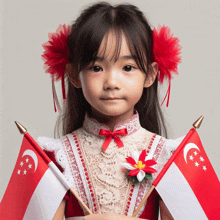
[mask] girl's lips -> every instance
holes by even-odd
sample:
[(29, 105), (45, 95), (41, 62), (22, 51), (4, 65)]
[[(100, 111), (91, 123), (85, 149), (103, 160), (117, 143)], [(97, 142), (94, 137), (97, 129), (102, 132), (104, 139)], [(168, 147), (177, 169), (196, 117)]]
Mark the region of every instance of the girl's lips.
[(103, 100), (118, 100), (122, 98), (120, 98), (100, 98)]

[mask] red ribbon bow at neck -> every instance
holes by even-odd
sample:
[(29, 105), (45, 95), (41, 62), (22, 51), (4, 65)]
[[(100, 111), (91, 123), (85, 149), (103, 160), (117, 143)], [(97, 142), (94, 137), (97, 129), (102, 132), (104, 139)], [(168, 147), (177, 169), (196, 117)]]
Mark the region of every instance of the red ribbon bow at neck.
[(106, 150), (109, 144), (113, 137), (116, 144), (117, 144), (118, 148), (120, 148), (124, 146), (123, 143), (118, 136), (119, 135), (127, 135), (127, 130), (125, 127), (124, 129), (116, 130), (115, 132), (109, 131), (111, 130), (100, 129), (99, 135), (107, 136), (102, 146), (102, 149)]

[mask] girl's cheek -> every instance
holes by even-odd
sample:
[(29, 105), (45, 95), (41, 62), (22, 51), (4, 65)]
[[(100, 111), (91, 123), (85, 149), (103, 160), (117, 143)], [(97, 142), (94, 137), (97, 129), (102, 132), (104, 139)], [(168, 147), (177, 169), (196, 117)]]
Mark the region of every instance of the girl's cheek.
[(129, 77), (132, 75), (128, 72), (123, 72), (124, 76)]

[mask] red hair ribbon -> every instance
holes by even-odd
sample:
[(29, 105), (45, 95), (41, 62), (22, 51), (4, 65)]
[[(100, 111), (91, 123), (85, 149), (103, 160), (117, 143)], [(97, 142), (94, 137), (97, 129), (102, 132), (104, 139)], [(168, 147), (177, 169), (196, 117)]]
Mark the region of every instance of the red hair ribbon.
[(153, 33), (153, 53), (155, 61), (156, 62), (158, 63), (159, 72), (157, 76), (159, 81), (162, 85), (164, 78), (168, 78), (169, 82), (169, 86), (168, 87), (167, 92), (161, 105), (162, 105), (166, 98), (167, 96), (167, 102), (166, 106), (168, 107), (170, 95), (171, 83), (171, 79), (173, 78), (172, 73), (178, 74), (178, 72), (177, 68), (179, 63), (181, 63), (181, 57), (180, 55), (182, 47), (179, 43), (179, 38), (175, 37), (174, 38), (172, 33), (171, 32), (170, 28), (163, 25), (162, 28), (159, 24), (158, 29), (154, 28)]
[(106, 150), (109, 145), (109, 144), (113, 137), (116, 144), (117, 144), (118, 148), (120, 148), (124, 146), (122, 141), (121, 141), (119, 137), (116, 136), (121, 135), (127, 135), (127, 130), (125, 127), (124, 129), (116, 130), (115, 132), (109, 131), (111, 130), (100, 129), (99, 135), (107, 136), (102, 146), (102, 149)]

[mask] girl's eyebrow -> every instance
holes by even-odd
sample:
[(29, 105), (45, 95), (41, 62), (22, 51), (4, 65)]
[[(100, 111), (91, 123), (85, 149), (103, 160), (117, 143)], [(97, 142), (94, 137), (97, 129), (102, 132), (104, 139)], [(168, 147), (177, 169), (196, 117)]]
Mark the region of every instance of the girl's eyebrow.
[[(130, 55), (124, 55), (126, 56), (121, 56), (120, 55), (119, 60), (129, 60), (130, 59), (135, 60), (135, 57)], [(103, 57), (97, 57), (99, 56), (95, 57), (95, 59), (93, 60), (98, 61), (102, 61), (107, 59)]]

